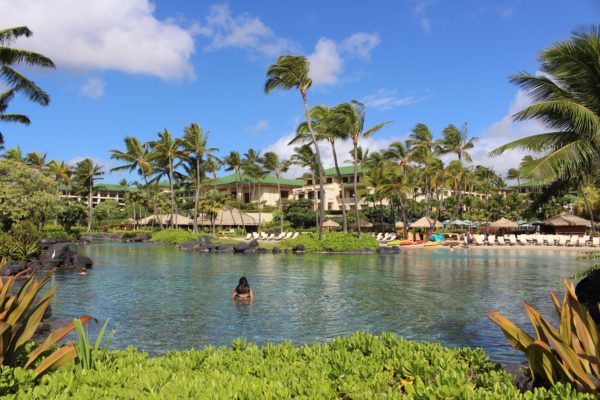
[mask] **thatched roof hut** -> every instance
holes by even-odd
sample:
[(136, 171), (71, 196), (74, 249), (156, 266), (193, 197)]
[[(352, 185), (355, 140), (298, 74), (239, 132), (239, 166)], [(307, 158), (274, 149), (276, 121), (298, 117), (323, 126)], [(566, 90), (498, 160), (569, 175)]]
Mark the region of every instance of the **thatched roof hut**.
[(501, 229), (508, 230), (517, 230), (520, 226), (515, 222), (503, 217), (496, 221), (491, 223), (488, 227), (499, 230)]
[[(156, 216), (155, 215), (151, 215), (142, 219), (138, 220), (138, 224), (143, 225), (148, 225), (153, 223), (165, 225), (169, 225), (171, 220), (172, 214), (161, 214)], [(172, 216), (176, 226), (189, 226), (193, 224), (193, 220), (184, 216), (177, 214)]]
[[(215, 219), (215, 225), (231, 227), (236, 226), (240, 227), (244, 225), (247, 226), (258, 226), (258, 215), (255, 217), (242, 212), (238, 209), (229, 206), (218, 212)], [(197, 219), (198, 224), (207, 226), (211, 224), (210, 216), (202, 213)], [(266, 222), (269, 220), (265, 212), (261, 216), (261, 222)]]
[(544, 231), (559, 234), (585, 234), (587, 226), (590, 226), (591, 221), (584, 219), (570, 213), (562, 213), (544, 221), (542, 226)]
[(421, 228), (428, 229), (432, 227), (437, 228), (442, 228), (443, 224), (440, 222), (431, 218), (425, 216), (420, 219), (414, 222), (409, 225), (409, 228)]
[(328, 219), (323, 223), (323, 227), (330, 228), (330, 229), (335, 228), (339, 228), (340, 226), (340, 224), (330, 219)]

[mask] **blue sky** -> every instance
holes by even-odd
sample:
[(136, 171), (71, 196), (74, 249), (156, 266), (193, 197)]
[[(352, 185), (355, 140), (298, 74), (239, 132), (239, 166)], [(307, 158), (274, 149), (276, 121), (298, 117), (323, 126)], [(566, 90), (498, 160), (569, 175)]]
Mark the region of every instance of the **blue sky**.
[[(266, 97), (263, 92), (266, 68), (282, 53), (309, 55), (314, 85), (309, 94), (309, 103), (334, 105), (342, 101), (361, 100), (367, 105), (367, 126), (383, 121), (393, 121), (364, 145), (375, 150), (405, 136), (418, 121), (428, 125), (436, 137), (447, 124), (468, 122), (470, 134), (481, 138), (474, 155), (477, 162), (492, 166), (500, 173), (513, 166), (523, 154), (514, 153), (500, 159), (487, 159), (487, 152), (501, 143), (543, 129), (536, 123), (513, 124), (509, 115), (528, 104), (528, 97), (507, 81), (510, 75), (521, 71), (536, 72), (538, 51), (558, 40), (565, 39), (578, 26), (599, 22), (600, 4), (591, 0), (572, 1), (429, 1), (425, 0), (353, 2), (343, 1), (232, 1), (228, 2), (120, 0), (0, 0), (0, 26), (26, 25), (35, 32), (34, 37), (17, 42), (17, 46), (39, 51), (56, 61), (56, 71), (20, 69), (51, 94), (52, 102), (45, 108), (18, 98), (12, 102), (8, 111), (30, 115), (31, 126), (1, 125), (6, 149), (18, 145), (25, 151), (48, 151), (48, 158), (72, 161), (88, 156), (111, 168), (110, 148), (122, 148), (123, 136), (134, 135), (147, 142), (166, 127), (176, 136), (193, 121), (210, 131), (210, 143), (224, 154), (234, 149), (244, 153), (249, 147), (277, 151), (285, 158), (292, 153), (286, 142), (304, 113), (298, 92), (275, 92)], [(104, 179), (112, 183), (123, 176), (114, 174)], [(328, 150), (324, 147), (326, 165), (332, 163)]]

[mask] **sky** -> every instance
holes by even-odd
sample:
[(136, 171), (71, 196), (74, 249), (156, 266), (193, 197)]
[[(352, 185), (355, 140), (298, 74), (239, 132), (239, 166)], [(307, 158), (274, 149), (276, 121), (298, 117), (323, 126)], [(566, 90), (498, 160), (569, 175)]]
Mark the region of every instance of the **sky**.
[[(19, 145), (24, 152), (48, 152), (48, 158), (74, 163), (89, 156), (108, 170), (119, 164), (110, 158), (110, 149), (123, 149), (124, 136), (135, 136), (144, 141), (153, 140), (166, 128), (175, 136), (181, 136), (184, 128), (195, 121), (209, 132), (209, 145), (219, 148), (221, 156), (234, 149), (243, 154), (250, 148), (276, 152), (285, 159), (293, 153), (293, 146), (287, 145), (304, 113), (298, 91), (263, 93), (267, 67), (283, 54), (305, 54), (311, 62), (310, 73), (313, 83), (308, 95), (310, 105), (323, 104), (330, 106), (355, 99), (366, 103), (367, 128), (382, 121), (392, 121), (362, 145), (372, 151), (384, 148), (393, 141), (405, 139), (416, 123), (426, 123), (436, 139), (450, 122), (458, 126), (467, 123), (469, 135), (480, 138), (472, 154), (475, 163), (491, 166), (500, 174), (517, 165), (523, 154), (515, 151), (491, 160), (486, 154), (497, 146), (517, 138), (543, 131), (543, 126), (535, 121), (515, 124), (510, 116), (530, 103), (529, 97), (508, 81), (511, 74), (538, 71), (538, 52), (560, 40), (566, 40), (575, 28), (599, 22), (600, 3), (593, 0), (470, 0), (460, 1), (412, 0), (353, 2), (338, 0), (273, 1), (121, 0), (0, 0), (0, 28), (27, 25), (35, 34), (12, 45), (40, 52), (55, 61), (56, 70), (44, 70), (20, 66), (16, 67), (51, 95), (51, 104), (45, 108), (19, 97), (12, 101), (7, 112), (27, 114), (33, 122), (28, 126), (1, 124), (6, 149)], [(104, 182), (137, 179), (135, 175), (107, 174)], [(325, 167), (333, 166), (330, 148), (322, 144)], [(338, 145), (342, 161), (349, 158), (350, 143)], [(287, 175), (294, 176), (302, 172), (294, 169)]]

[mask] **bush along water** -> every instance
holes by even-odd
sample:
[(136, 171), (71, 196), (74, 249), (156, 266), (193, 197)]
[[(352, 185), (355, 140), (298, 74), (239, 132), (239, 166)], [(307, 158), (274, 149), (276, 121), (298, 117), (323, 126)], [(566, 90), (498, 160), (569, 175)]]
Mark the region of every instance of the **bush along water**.
[(578, 391), (596, 394), (600, 392), (600, 333), (595, 322), (584, 306), (578, 301), (573, 284), (565, 281), (566, 291), (562, 304), (558, 300), (552, 292), (551, 298), (559, 320), (558, 329), (553, 326), (525, 301), (524, 307), (534, 329), (536, 338), (531, 336), (519, 328), (510, 321), (498, 313), (488, 310), (488, 318), (502, 329), (509, 342), (514, 348), (523, 352), (527, 358), (531, 374), (534, 379), (534, 384), (538, 386), (549, 386), (558, 383), (568, 383), (574, 386)]
[[(522, 395), (511, 383), (512, 376), (490, 361), (481, 349), (450, 349), (435, 343), (419, 343), (406, 341), (392, 334), (374, 335), (363, 333), (357, 333), (349, 337), (336, 338), (329, 344), (295, 347), (289, 343), (274, 345), (268, 344), (261, 348), (244, 340), (234, 341), (230, 348), (213, 348), (174, 352), (155, 358), (131, 348), (124, 351), (111, 351), (100, 354), (92, 371), (83, 370), (80, 365), (72, 364), (43, 377), (39, 384), (22, 384), (9, 398), (47, 399), (62, 398), (91, 399), (313, 399), (563, 399), (592, 399), (589, 395), (576, 393), (569, 385), (557, 384), (549, 389), (540, 389)], [(0, 374), (0, 386), (10, 373)]]
[(280, 246), (285, 249), (292, 249), (299, 245), (304, 246), (306, 251), (329, 251), (334, 252), (351, 251), (376, 250), (378, 246), (377, 240), (371, 236), (362, 236), (360, 239), (356, 234), (352, 233), (331, 232), (324, 235), (321, 241), (316, 233), (309, 233), (301, 235), (294, 239), (288, 239), (280, 242)]
[(166, 229), (168, 230), (163, 230), (152, 233), (151, 241), (156, 242), (160, 242), (172, 244), (182, 244), (190, 240), (199, 238), (199, 235), (185, 230), (177, 229)]

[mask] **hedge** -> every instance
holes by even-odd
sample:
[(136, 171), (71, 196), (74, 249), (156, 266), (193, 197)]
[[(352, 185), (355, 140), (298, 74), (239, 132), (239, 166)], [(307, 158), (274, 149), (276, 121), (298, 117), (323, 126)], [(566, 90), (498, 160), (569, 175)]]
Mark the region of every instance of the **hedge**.
[(280, 242), (280, 247), (291, 249), (297, 245), (303, 245), (306, 251), (349, 251), (376, 250), (378, 246), (377, 240), (372, 236), (364, 235), (359, 239), (355, 233), (330, 232), (324, 234), (322, 240), (318, 240), (318, 233), (311, 233), (303, 234), (294, 239), (288, 239)]

